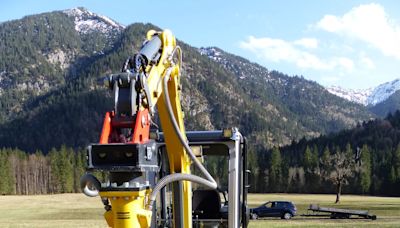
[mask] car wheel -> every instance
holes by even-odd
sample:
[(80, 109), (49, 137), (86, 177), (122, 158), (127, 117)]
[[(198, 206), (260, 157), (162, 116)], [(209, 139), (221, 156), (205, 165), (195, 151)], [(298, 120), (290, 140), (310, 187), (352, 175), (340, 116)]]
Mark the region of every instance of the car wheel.
[(256, 213), (252, 213), (254, 214), (251, 214), (251, 218), (254, 220), (258, 219), (258, 215)]
[(292, 215), (291, 213), (287, 212), (283, 214), (282, 219), (288, 220), (291, 219)]

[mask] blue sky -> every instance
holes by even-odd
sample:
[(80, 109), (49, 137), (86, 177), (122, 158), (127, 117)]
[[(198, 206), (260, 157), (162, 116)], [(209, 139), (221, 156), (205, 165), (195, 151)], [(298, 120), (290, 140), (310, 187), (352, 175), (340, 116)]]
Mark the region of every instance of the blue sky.
[(324, 85), (336, 85), (353, 89), (368, 88), (400, 77), (400, 1), (349, 1), (343, 0), (271, 1), (251, 0), (245, 1), (177, 0), (129, 1), (73, 0), (65, 1), (43, 0), (1, 0), (0, 21), (18, 19), (27, 15), (82, 6), (93, 12), (107, 16), (125, 25), (137, 22), (150, 22), (162, 28), (170, 28), (178, 38), (195, 47), (216, 46), (234, 54), (239, 55), (269, 68), (291, 75), (300, 75)]

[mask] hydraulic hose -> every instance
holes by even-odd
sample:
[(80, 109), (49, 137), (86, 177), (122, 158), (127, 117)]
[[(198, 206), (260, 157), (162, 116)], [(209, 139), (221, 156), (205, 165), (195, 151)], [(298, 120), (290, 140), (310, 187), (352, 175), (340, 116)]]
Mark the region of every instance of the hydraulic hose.
[(148, 210), (152, 210), (152, 206), (154, 202), (159, 191), (168, 184), (177, 181), (189, 181), (204, 185), (212, 189), (216, 189), (217, 188), (217, 184), (215, 182), (215, 184), (211, 182), (210, 181), (198, 176), (190, 174), (178, 173), (174, 173), (169, 175), (162, 178), (157, 184), (154, 188), (150, 196), (146, 207)]
[(167, 109), (169, 118), (173, 126), (173, 128), (181, 143), (184, 147), (187, 153), (197, 168), (205, 175), (206, 179), (195, 175), (178, 173), (171, 174), (162, 178), (154, 188), (151, 194), (147, 205), (147, 209), (151, 210), (153, 203), (155, 200), (158, 193), (163, 187), (172, 182), (185, 180), (194, 182), (200, 184), (204, 185), (212, 189), (217, 189), (217, 184), (214, 179), (206, 169), (195, 156), (190, 147), (188, 143), (181, 133), (173, 112), (169, 96), (168, 89), (168, 82), (173, 67), (168, 68), (163, 80), (164, 99)]
[(170, 120), (173, 126), (173, 128), (179, 139), (181, 143), (184, 147), (189, 156), (197, 168), (205, 175), (207, 180), (215, 184), (215, 189), (217, 186), (217, 184), (213, 177), (212, 177), (206, 169), (195, 156), (190, 147), (188, 143), (181, 133), (173, 112), (170, 100), (167, 85), (168, 87), (168, 82), (170, 74), (168, 74), (164, 77), (163, 84), (165, 94), (164, 99), (167, 107)]
[[(100, 187), (101, 189), (101, 184), (99, 180), (94, 176), (92, 174), (86, 173), (85, 175), (81, 177), (80, 182), (81, 188), (83, 193), (87, 196), (92, 197), (96, 197), (99, 193)], [(90, 189), (89, 186), (91, 186), (95, 189)]]

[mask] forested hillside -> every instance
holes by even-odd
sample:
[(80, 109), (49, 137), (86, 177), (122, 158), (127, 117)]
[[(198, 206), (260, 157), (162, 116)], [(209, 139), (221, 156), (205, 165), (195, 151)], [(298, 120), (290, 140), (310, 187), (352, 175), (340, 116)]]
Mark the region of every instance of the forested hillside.
[(347, 160), (355, 163), (347, 182), (348, 184), (343, 186), (343, 191), (348, 193), (359, 194), (388, 195), (394, 195), (399, 196), (400, 178), (400, 110), (392, 114), (388, 115), (384, 120), (378, 119), (365, 122), (350, 130), (346, 130), (309, 140), (303, 139), (298, 142), (294, 142), (290, 145), (280, 148), (275, 148), (265, 153), (259, 153), (256, 160), (252, 160), (250, 167), (258, 167), (252, 169), (254, 176), (252, 190), (259, 192), (332, 192), (336, 191), (335, 186), (328, 179), (327, 181), (322, 172), (326, 168), (323, 163), (331, 156), (342, 153), (347, 155)]
[[(242, 86), (252, 99), (257, 101), (269, 108), (276, 109), (276, 112), (267, 113), (272, 117), (277, 115), (282, 118), (277, 120), (278, 124), (286, 127), (286, 129), (294, 135), (302, 134), (295, 131), (299, 129), (307, 136), (315, 137), (319, 135), (337, 131), (348, 128), (355, 125), (360, 119), (364, 120), (372, 116), (363, 107), (336, 96), (330, 93), (323, 87), (317, 83), (312, 81), (306, 80), (301, 76), (296, 75), (290, 76), (274, 70), (270, 70), (257, 64), (238, 56), (227, 53), (220, 49), (214, 47), (212, 48), (201, 48), (200, 52), (218, 63), (224, 68), (236, 76)], [(286, 126), (297, 126), (289, 130)]]
[(81, 33), (75, 30), (74, 18), (63, 12), (54, 12), (24, 17), (23, 19), (1, 23), (0, 28), (0, 114), (0, 124), (15, 118), (19, 114), (28, 111), (22, 106), (37, 96), (44, 96), (49, 97), (48, 93), (62, 88), (70, 80), (82, 76), (82, 68), (86, 68), (92, 61), (106, 52), (111, 48), (116, 38), (120, 33), (122, 28), (118, 27), (105, 32), (97, 31), (92, 31), (85, 33)]
[[(350, 174), (343, 186), (343, 193), (399, 196), (400, 178), (400, 110), (383, 120), (374, 120), (362, 123), (353, 129), (339, 132), (309, 140), (304, 139), (281, 148), (275, 147), (267, 151), (257, 151), (257, 155), (251, 152), (249, 159), (249, 168), (252, 172), (250, 180), (250, 192), (285, 192), (308, 193), (333, 193), (337, 190), (335, 184), (324, 175), (324, 170), (328, 170), (327, 160), (337, 154), (347, 155), (345, 159), (354, 163)], [(63, 146), (58, 149), (53, 149), (46, 155), (38, 151), (29, 155), (21, 150), (11, 149), (0, 149), (0, 194), (35, 194), (69, 192), (76, 192), (80, 191), (78, 183), (80, 176), (84, 173), (85, 161), (85, 151), (81, 149), (75, 150)], [(226, 184), (221, 178), (227, 175), (226, 161), (211, 159), (206, 159), (206, 165), (211, 174), (219, 181)], [(101, 173), (97, 173), (98, 177), (102, 178)]]
[(400, 110), (400, 91), (398, 91), (393, 94), (386, 100), (374, 106), (369, 107), (369, 110), (377, 115), (381, 117), (383, 117), (389, 114), (389, 113), (393, 113), (397, 110)]
[[(105, 89), (96, 86), (96, 78), (108, 73), (119, 71), (124, 60), (138, 50), (148, 30), (156, 27), (152, 25), (134, 24), (125, 28), (114, 23), (108, 24), (109, 30), (100, 30), (77, 27), (76, 21), (86, 18), (104, 23), (103, 18), (81, 8), (62, 12), (55, 12), (25, 17), (19, 20), (2, 23), (0, 27), (0, 36), (5, 50), (0, 57), (2, 76), (0, 94), (1, 117), (0, 126), (0, 147), (17, 147), (29, 152), (39, 149), (46, 153), (53, 147), (59, 148), (63, 144), (76, 148), (97, 140), (104, 112), (110, 109), (112, 99)], [(299, 77), (291, 77), (275, 71), (271, 71), (239, 57), (224, 53), (223, 58), (225, 62), (215, 61), (199, 53), (197, 49), (179, 41), (184, 50), (183, 89), (183, 105), (186, 116), (186, 127), (190, 130), (215, 129), (236, 126), (247, 136), (254, 147), (261, 150), (277, 145), (284, 145), (304, 137), (313, 137), (344, 128), (349, 128), (358, 122), (372, 117), (366, 109), (329, 94), (319, 85)]]

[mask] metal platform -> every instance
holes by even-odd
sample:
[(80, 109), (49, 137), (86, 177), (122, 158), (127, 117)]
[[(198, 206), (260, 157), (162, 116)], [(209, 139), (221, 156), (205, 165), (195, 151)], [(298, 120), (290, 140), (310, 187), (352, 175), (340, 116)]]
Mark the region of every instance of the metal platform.
[(369, 212), (368, 211), (360, 210), (354, 210), (337, 208), (321, 207), (320, 206), (315, 204), (311, 204), (309, 207), (308, 211), (312, 211), (311, 215), (310, 213), (302, 216), (328, 216), (332, 219), (348, 219), (353, 215), (368, 219), (376, 220), (377, 219), (376, 215), (369, 214)]
[[(187, 131), (186, 136), (191, 147), (201, 147), (202, 155), (210, 155), (226, 157), (228, 161), (228, 193), (227, 218), (216, 219), (203, 219), (201, 220), (193, 218), (194, 227), (202, 226), (208, 223), (219, 223), (219, 226), (225, 227), (227, 221), (230, 227), (247, 227), (249, 219), (249, 210), (247, 206), (247, 193), (248, 189), (247, 172), (247, 151), (246, 140), (237, 129), (224, 129), (226, 130), (204, 131)], [(163, 132), (157, 132), (157, 136), (155, 139), (157, 146), (157, 150), (161, 150), (165, 149), (164, 138)], [(160, 218), (162, 221), (168, 218), (166, 205), (163, 205), (162, 212)], [(165, 189), (161, 193), (162, 198), (166, 197)], [(178, 197), (174, 197), (175, 200), (180, 198)], [(179, 201), (175, 203), (179, 205)]]

